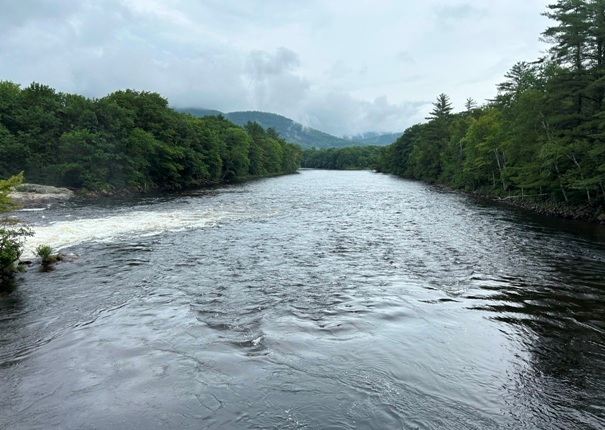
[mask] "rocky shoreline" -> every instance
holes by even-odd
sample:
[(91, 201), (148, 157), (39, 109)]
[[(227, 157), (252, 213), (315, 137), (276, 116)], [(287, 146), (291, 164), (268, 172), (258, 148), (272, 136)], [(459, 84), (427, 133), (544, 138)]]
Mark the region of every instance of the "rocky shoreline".
[(466, 191), (452, 188), (442, 184), (434, 183), (430, 186), (443, 190), (472, 196), (481, 199), (487, 200), (508, 206), (516, 207), (540, 215), (576, 221), (580, 221), (598, 224), (605, 225), (605, 212), (604, 208), (595, 207), (587, 205), (580, 205), (574, 206), (546, 200), (542, 201), (531, 200), (527, 198), (523, 199), (517, 196), (502, 197), (480, 191)]
[(541, 215), (566, 219), (568, 220), (581, 221), (605, 225), (605, 213), (603, 213), (597, 208), (586, 205), (571, 206), (560, 203), (545, 201), (541, 202), (517, 198), (506, 198), (492, 197), (479, 194), (480, 197), (486, 198), (503, 204), (520, 208)]
[(26, 208), (31, 208), (44, 207), (53, 204), (59, 204), (64, 203), (72, 199), (76, 195), (71, 189), (35, 184), (22, 184), (14, 191), (8, 195), (14, 202)]

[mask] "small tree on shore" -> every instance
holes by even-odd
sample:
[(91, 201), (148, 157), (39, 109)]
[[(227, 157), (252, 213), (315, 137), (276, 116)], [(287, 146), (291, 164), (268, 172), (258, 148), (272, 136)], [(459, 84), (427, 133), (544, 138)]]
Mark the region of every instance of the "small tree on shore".
[[(11, 278), (19, 268), (19, 259), (23, 251), (23, 247), (25, 238), (32, 235), (31, 229), (24, 225), (17, 219), (5, 216), (0, 218), (0, 281)], [(23, 179), (23, 172), (6, 180), (0, 180), (0, 213), (5, 213), (18, 207), (8, 196), (9, 192), (22, 183)]]

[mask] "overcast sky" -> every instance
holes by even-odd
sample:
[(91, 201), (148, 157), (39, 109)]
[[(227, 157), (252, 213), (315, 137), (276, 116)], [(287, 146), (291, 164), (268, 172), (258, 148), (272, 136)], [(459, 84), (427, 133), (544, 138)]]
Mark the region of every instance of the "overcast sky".
[(302, 123), (336, 135), (348, 135), (370, 131), (401, 131), (413, 124), (423, 121), (438, 93), (447, 93), (458, 111), (469, 96), (482, 103), (496, 94), (495, 86), (515, 62), (536, 60), (547, 47), (538, 38), (550, 21), (540, 15), (552, 1), (531, 0), (207, 0), (0, 0), (0, 80), (9, 80), (27, 86), (34, 80), (60, 90), (98, 98), (125, 88), (157, 92), (168, 99), (172, 107), (201, 107), (223, 111), (258, 110), (282, 114)]

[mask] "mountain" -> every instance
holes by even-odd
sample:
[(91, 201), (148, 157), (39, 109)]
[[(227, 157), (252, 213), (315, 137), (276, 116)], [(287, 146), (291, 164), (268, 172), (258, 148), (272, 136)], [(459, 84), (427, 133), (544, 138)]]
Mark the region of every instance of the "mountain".
[(256, 122), (264, 128), (273, 128), (283, 137), (288, 141), (299, 144), (303, 149), (318, 148), (337, 148), (356, 145), (363, 145), (362, 143), (349, 141), (309, 127), (307, 127), (288, 118), (277, 114), (254, 111), (246, 111), (244, 112), (232, 112), (225, 115), (231, 121), (239, 125), (243, 125), (249, 121)]
[[(305, 126), (286, 117), (277, 114), (255, 111), (244, 111), (227, 113), (223, 113), (215, 110), (194, 108), (186, 108), (184, 109), (176, 109), (177, 111), (190, 114), (201, 117), (211, 115), (222, 115), (236, 124), (242, 126), (249, 121), (256, 122), (264, 128), (273, 128), (284, 138), (289, 142), (295, 143), (299, 145), (304, 149), (317, 148), (337, 148), (354, 146), (385, 145), (392, 143), (399, 135), (397, 133), (395, 138), (391, 140), (391, 135), (381, 135), (377, 133), (368, 133), (361, 135), (364, 139), (349, 138), (343, 139), (315, 129)], [(381, 136), (390, 136), (380, 141)]]
[(175, 109), (177, 112), (188, 113), (194, 116), (200, 117), (218, 115), (224, 115), (223, 113), (217, 110), (200, 108), (187, 108), (185, 109)]
[(394, 133), (388, 133), (368, 132), (366, 133), (351, 136), (347, 136), (346, 138), (356, 142), (360, 142), (364, 145), (385, 146), (389, 145), (396, 141), (404, 132)]

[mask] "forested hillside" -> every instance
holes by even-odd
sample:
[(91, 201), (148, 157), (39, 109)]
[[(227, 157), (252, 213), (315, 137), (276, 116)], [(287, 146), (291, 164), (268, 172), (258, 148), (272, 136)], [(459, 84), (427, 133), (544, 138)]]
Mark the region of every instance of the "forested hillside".
[(24, 170), (26, 181), (93, 190), (130, 188), (143, 190), (156, 188), (173, 189), (229, 181), (239, 178), (263, 176), (294, 172), (300, 165), (301, 151), (298, 146), (288, 143), (272, 129), (266, 130), (254, 123), (248, 123), (243, 128), (220, 116), (199, 118), (169, 109), (167, 100), (155, 93), (128, 90), (115, 92), (95, 101), (78, 95), (61, 93), (45, 85), (34, 83), (23, 89), (13, 82), (1, 81), (0, 86), (0, 178), (7, 178)]
[(362, 145), (358, 142), (352, 142), (320, 131), (303, 125), (283, 116), (270, 113), (254, 111), (245, 111), (243, 112), (233, 112), (226, 114), (227, 118), (237, 124), (244, 124), (248, 122), (256, 122), (267, 128), (273, 128), (288, 141), (296, 143), (304, 149), (309, 148), (328, 148), (343, 147), (357, 144)]
[(335, 170), (355, 170), (376, 169), (380, 161), (381, 151), (381, 147), (375, 146), (363, 146), (359, 147), (354, 147), (323, 149), (318, 150), (314, 149), (303, 151), (302, 167)]
[[(297, 144), (304, 149), (320, 149), (349, 147), (350, 146), (387, 145), (393, 142), (399, 137), (401, 133), (389, 133), (385, 134), (377, 133), (369, 133), (344, 139), (303, 125), (286, 117), (272, 113), (255, 111), (242, 111), (240, 112), (222, 113), (222, 115), (234, 123), (242, 126), (248, 122), (255, 122), (266, 128), (273, 128), (283, 137), (289, 142)], [(177, 109), (178, 111), (191, 114), (200, 117), (219, 114), (220, 112), (207, 109), (188, 108), (186, 109)]]
[(605, 1), (560, 0), (549, 7), (545, 14), (556, 22), (541, 35), (552, 44), (546, 56), (533, 62), (518, 62), (505, 76), (494, 99), (479, 108), (473, 100), (467, 100), (464, 111), (454, 115), (449, 97), (443, 93), (438, 97), (427, 123), (412, 126), (393, 144), (384, 149), (379, 169), (402, 176), (513, 199), (524, 199), (583, 207), (596, 217), (602, 217), (605, 194)]
[(402, 132), (396, 133), (388, 133), (369, 132), (347, 137), (347, 139), (356, 142), (358, 142), (364, 145), (384, 146), (392, 144), (394, 142), (401, 136)]

